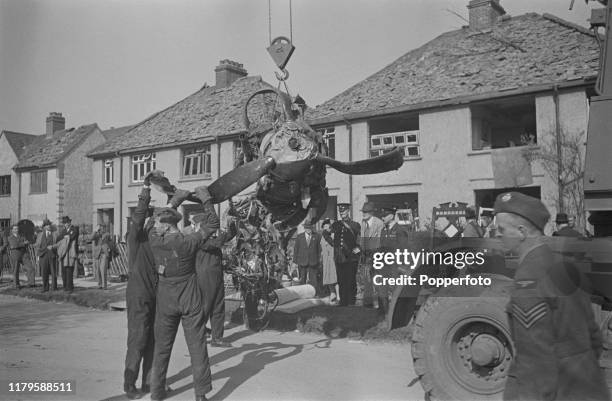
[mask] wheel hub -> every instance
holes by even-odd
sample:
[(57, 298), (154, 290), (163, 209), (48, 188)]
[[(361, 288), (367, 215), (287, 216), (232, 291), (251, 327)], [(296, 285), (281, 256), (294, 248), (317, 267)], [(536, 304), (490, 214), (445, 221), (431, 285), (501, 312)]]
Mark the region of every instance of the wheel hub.
[(475, 337), (470, 347), (471, 355), (471, 359), (474, 364), (484, 367), (489, 366), (494, 366), (498, 364), (503, 360), (505, 352), (505, 348), (498, 338), (489, 334), (481, 334)]

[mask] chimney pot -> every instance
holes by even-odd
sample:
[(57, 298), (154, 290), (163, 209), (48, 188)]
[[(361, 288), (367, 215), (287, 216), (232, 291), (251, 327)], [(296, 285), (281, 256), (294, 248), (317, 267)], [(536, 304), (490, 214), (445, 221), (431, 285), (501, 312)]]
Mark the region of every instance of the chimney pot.
[(46, 136), (52, 136), (55, 132), (60, 131), (65, 129), (65, 119), (62, 115), (62, 113), (56, 112), (50, 112), (49, 116), (46, 119)]
[(215, 68), (216, 78), (216, 82), (215, 87), (220, 88), (227, 87), (231, 85), (238, 79), (244, 77), (248, 75), (246, 69), (244, 69), (243, 64), (227, 59), (220, 61), (219, 65)]
[(480, 30), (489, 28), (497, 22), (498, 18), (506, 14), (504, 8), (500, 5), (499, 0), (471, 0), (467, 7), (469, 11), (469, 27), (473, 29)]

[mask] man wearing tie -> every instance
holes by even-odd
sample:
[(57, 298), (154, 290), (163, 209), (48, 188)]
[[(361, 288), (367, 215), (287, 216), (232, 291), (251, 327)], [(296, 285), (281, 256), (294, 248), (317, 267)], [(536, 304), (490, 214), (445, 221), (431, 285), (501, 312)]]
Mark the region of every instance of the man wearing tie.
[(374, 291), (372, 278), (376, 273), (373, 272), (373, 260), (372, 262), (373, 253), (380, 247), (380, 237), (383, 226), (382, 220), (375, 216), (375, 206), (373, 202), (365, 202), (362, 208), (363, 218), (361, 228), (361, 247), (366, 263), (359, 268), (363, 270), (364, 284), (363, 307), (373, 307), (373, 295)]
[(317, 276), (320, 264), (321, 253), (320, 236), (312, 230), (312, 224), (304, 223), (304, 232), (298, 235), (295, 242), (293, 258), (294, 262), (298, 265), (301, 284), (311, 284), (318, 293), (319, 291)]
[(49, 292), (49, 276), (51, 273), (52, 281), (52, 290), (57, 290), (57, 267), (54, 246), (57, 241), (57, 235), (51, 231), (52, 222), (47, 219), (43, 221), (42, 226), (43, 230), (38, 235), (35, 244), (36, 253), (39, 258), (39, 264), (41, 271), (43, 286), (42, 292)]

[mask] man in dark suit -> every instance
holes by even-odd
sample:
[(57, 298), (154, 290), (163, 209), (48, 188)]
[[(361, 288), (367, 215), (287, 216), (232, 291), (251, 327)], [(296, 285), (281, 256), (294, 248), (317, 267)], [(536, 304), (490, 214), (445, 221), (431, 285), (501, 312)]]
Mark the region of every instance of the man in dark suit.
[(569, 220), (567, 214), (563, 213), (558, 213), (556, 216), (555, 222), (557, 226), (557, 230), (552, 234), (553, 236), (572, 237), (582, 237), (582, 234), (569, 226)]
[(15, 288), (19, 289), (21, 288), (19, 276), (20, 267), (23, 266), (26, 271), (29, 286), (34, 288), (34, 269), (27, 254), (27, 246), (29, 242), (19, 234), (19, 229), (17, 225), (13, 225), (11, 229), (11, 233), (8, 238), (10, 263), (14, 270), (14, 280)]
[(47, 219), (43, 221), (42, 226), (43, 230), (38, 234), (35, 245), (36, 252), (39, 259), (39, 264), (41, 271), (43, 286), (42, 292), (49, 292), (49, 276), (51, 273), (52, 281), (52, 290), (57, 290), (57, 264), (54, 246), (57, 241), (57, 234), (51, 231), (52, 222)]
[[(400, 227), (395, 218), (397, 210), (396, 206), (381, 207), (383, 226), (381, 233), (380, 243), (381, 247), (380, 251), (385, 252), (391, 252), (395, 253), (398, 249), (405, 249), (408, 245), (408, 236), (407, 231)], [(392, 292), (391, 286), (385, 285), (377, 285), (376, 290), (378, 301), (378, 306), (379, 314), (384, 315), (388, 312), (389, 306), (389, 298)], [(398, 275), (398, 268), (394, 265), (386, 265), (378, 272), (385, 277), (394, 277)]]
[(350, 203), (340, 203), (337, 205), (341, 220), (334, 222), (331, 229), (334, 237), (334, 257), (336, 264), (340, 298), (339, 306), (344, 306), (355, 305), (357, 289), (356, 280), (357, 268), (361, 252), (359, 247), (361, 227), (359, 223), (351, 220), (350, 215)]
[(512, 336), (516, 351), (509, 370), (503, 400), (609, 400), (610, 395), (598, 359), (602, 351), (602, 339), (598, 325), (595, 321), (585, 278), (577, 268), (555, 256), (544, 240), (543, 230), (550, 216), (546, 208), (540, 200), (517, 192), (502, 193), (495, 202), (497, 233), (507, 250), (519, 255), (519, 265), (514, 276), (514, 285), (507, 308)]
[(314, 287), (316, 292), (319, 293), (319, 289), (317, 276), (320, 266), (321, 252), (320, 239), (320, 235), (312, 230), (312, 224), (304, 223), (304, 232), (298, 235), (295, 241), (294, 248), (293, 261), (298, 265), (300, 280), (301, 284), (310, 284)]

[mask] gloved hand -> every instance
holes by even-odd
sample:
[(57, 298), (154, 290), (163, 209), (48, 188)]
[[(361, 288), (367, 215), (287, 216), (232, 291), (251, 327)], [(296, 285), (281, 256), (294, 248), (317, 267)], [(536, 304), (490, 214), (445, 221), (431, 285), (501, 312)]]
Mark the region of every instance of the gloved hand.
[(212, 202), (212, 197), (209, 192), (207, 186), (200, 186), (196, 188), (195, 189), (195, 196), (204, 204), (208, 202)]
[(191, 192), (187, 190), (180, 189), (176, 189), (176, 190), (173, 196), (169, 199), (168, 203), (171, 207), (175, 209), (184, 201), (190, 196)]

